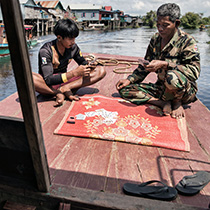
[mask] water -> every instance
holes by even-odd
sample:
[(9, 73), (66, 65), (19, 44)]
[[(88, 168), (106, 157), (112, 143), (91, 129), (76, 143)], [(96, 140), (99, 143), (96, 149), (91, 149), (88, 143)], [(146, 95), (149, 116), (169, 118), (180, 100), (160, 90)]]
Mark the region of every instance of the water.
[[(144, 57), (146, 49), (151, 37), (154, 33), (156, 29), (142, 28), (135, 29), (125, 29), (117, 31), (106, 32), (98, 31), (91, 31), (85, 32), (81, 31), (79, 37), (75, 40), (83, 52), (90, 53), (100, 53), (121, 55), (132, 56), (137, 56)], [(187, 32), (193, 35), (198, 42), (198, 46), (201, 56), (201, 73), (200, 77), (198, 81), (198, 97), (210, 110), (210, 94), (208, 94), (208, 90), (210, 90), (210, 84), (208, 80), (210, 80), (210, 71), (208, 71), (210, 64), (210, 44), (205, 43), (210, 41), (210, 31), (188, 30)], [(4, 58), (0, 58), (0, 101), (13, 93), (17, 91), (11, 63), (9, 56)], [(38, 45), (32, 49), (29, 50), (30, 59), (31, 63), (32, 71), (38, 72), (38, 51), (41, 46), (46, 42), (55, 38), (55, 35), (39, 36)]]

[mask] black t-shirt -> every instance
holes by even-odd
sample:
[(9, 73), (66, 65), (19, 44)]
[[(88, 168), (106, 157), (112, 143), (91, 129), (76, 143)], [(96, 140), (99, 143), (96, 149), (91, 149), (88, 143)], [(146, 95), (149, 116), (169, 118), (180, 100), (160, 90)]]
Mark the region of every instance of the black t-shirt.
[(53, 40), (53, 41), (45, 43), (41, 48), (39, 52), (39, 72), (43, 77), (47, 85), (50, 85), (48, 86), (59, 84), (63, 82), (61, 77), (61, 73), (65, 73), (67, 71), (67, 67), (68, 65), (71, 61), (73, 58), (78, 64), (79, 65), (85, 65), (88, 63), (82, 55), (80, 50), (77, 44), (72, 45), (74, 46), (68, 49), (66, 48), (63, 57), (58, 51), (56, 43), (57, 39)]

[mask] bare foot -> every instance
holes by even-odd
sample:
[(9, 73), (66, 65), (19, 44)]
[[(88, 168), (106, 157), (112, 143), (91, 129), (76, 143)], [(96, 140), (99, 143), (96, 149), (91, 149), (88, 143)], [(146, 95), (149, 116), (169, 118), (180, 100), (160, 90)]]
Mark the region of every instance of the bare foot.
[(165, 116), (169, 116), (171, 113), (172, 112), (171, 103), (170, 101), (167, 101), (163, 103), (163, 108), (162, 106), (163, 112), (163, 113)]
[(57, 107), (62, 105), (65, 98), (64, 94), (60, 92), (59, 91), (56, 95), (56, 103), (55, 101), (54, 107)]
[(184, 117), (185, 117), (185, 113), (183, 107), (182, 108), (182, 103), (178, 101), (179, 102), (173, 102), (173, 108), (172, 112), (171, 117), (176, 119), (180, 119)]
[(171, 101), (165, 101), (158, 99), (154, 98), (152, 98), (147, 102), (149, 103), (157, 106), (161, 108), (162, 108), (163, 113), (165, 116), (169, 116), (171, 113), (172, 112)]
[(77, 96), (73, 95), (72, 91), (71, 90), (69, 91), (64, 92), (65, 96), (71, 101), (76, 100), (74, 101), (78, 101), (81, 99)]

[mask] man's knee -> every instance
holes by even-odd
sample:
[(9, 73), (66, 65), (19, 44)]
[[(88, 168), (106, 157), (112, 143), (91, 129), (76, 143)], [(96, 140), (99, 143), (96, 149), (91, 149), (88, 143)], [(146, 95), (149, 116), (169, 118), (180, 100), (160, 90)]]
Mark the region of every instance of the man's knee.
[(124, 87), (118, 90), (119, 93), (122, 98), (130, 98), (130, 91), (129, 86), (125, 86), (127, 87)]
[(142, 95), (142, 91), (134, 89), (132, 85), (129, 85), (119, 90), (119, 94), (120, 94), (122, 98), (128, 98), (126, 99), (130, 98), (128, 99), (137, 98), (141, 98), (143, 94)]
[(40, 79), (39, 75), (40, 77), (40, 75), (36, 73), (32, 72), (32, 76), (34, 84), (37, 84)]
[(106, 74), (105, 67), (104, 66), (100, 66), (95, 70), (98, 71), (98, 75), (99, 79), (103, 79), (104, 78)]
[(36, 90), (43, 86), (43, 85), (47, 85), (46, 84), (43, 78), (40, 74), (32, 72), (34, 73), (32, 73), (33, 81), (34, 85)]
[(180, 72), (176, 71), (172, 70), (174, 71), (168, 71), (166, 75), (165, 81), (165, 85), (167, 89), (171, 90), (175, 90), (182, 89), (185, 87), (186, 81), (187, 80), (185, 76)]
[(32, 76), (34, 81), (36, 81), (43, 80), (43, 78), (40, 74), (33, 72), (32, 71)]

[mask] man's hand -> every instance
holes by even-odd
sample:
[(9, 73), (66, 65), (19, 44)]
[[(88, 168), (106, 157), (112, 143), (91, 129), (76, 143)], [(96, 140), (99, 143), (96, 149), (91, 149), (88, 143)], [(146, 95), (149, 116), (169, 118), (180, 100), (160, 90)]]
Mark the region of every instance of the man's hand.
[(85, 65), (80, 65), (80, 66), (76, 68), (76, 69), (72, 71), (74, 77), (83, 76), (89, 76), (91, 71), (90, 67), (87, 65), (83, 66)]
[(94, 60), (88, 63), (88, 67), (91, 68), (91, 71), (95, 69), (96, 68), (98, 63), (96, 62), (98, 61)]
[(138, 61), (138, 63), (145, 67), (145, 66), (149, 64), (149, 61), (142, 58), (139, 58)]
[(93, 63), (89, 64), (88, 63), (88, 68), (92, 69), (90, 70), (93, 71), (97, 66), (97, 65)]
[(168, 62), (160, 60), (152, 60), (149, 64), (145, 66), (145, 69), (150, 72), (156, 72), (157, 70), (162, 68), (163, 69), (167, 70)]
[(116, 85), (117, 90), (119, 90), (125, 87), (126, 85), (127, 87), (130, 83), (131, 82), (127, 79), (122, 79), (121, 81), (120, 79)]

